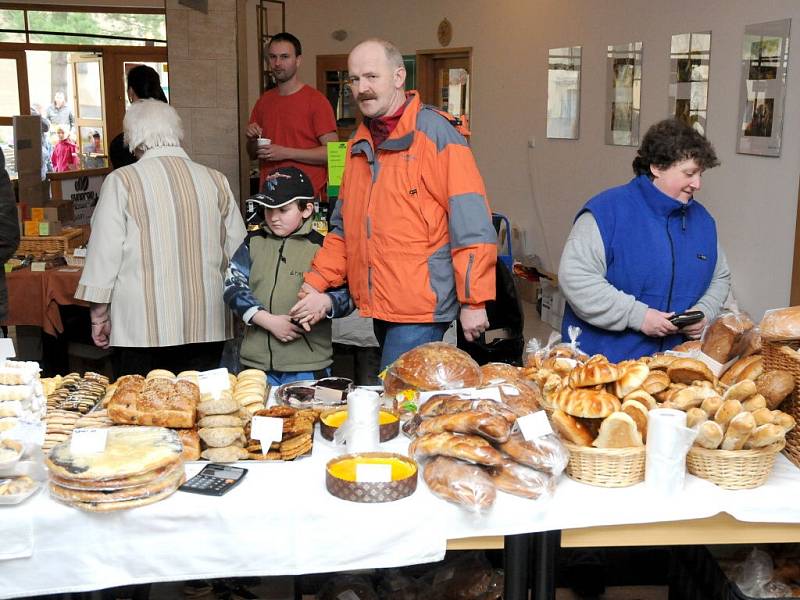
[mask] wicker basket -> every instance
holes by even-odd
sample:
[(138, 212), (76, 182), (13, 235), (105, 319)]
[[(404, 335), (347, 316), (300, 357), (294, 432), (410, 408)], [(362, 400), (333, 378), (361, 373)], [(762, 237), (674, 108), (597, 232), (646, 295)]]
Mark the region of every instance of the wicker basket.
[(600, 449), (563, 442), (571, 455), (566, 470), (569, 477), (579, 482), (601, 487), (624, 487), (633, 485), (644, 480), (645, 466), (645, 446), (639, 447), (615, 449)]
[(749, 450), (728, 451), (716, 449), (712, 450), (694, 446), (687, 453), (687, 466), (689, 473), (712, 482), (722, 488), (727, 489), (751, 489), (764, 484), (772, 471), (776, 455), (783, 449), (785, 442), (781, 441), (764, 448)]
[[(772, 341), (762, 340), (762, 351), (765, 371), (783, 370), (793, 374), (795, 381), (795, 389), (779, 408), (790, 415), (800, 424), (800, 357), (795, 357), (780, 350), (784, 345), (796, 350), (800, 348), (800, 340), (790, 340)], [(796, 427), (787, 433), (784, 454), (793, 463), (800, 468), (800, 430)]]
[(80, 246), (83, 240), (83, 230), (78, 228), (64, 228), (61, 235), (51, 236), (21, 236), (17, 254), (41, 254), (45, 253), (66, 254), (69, 250)]

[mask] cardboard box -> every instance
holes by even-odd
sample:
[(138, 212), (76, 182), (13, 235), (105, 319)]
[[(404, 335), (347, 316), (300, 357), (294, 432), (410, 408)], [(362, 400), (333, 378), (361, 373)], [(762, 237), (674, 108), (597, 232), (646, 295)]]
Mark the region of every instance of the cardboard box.
[(60, 235), (62, 232), (62, 224), (57, 221), (43, 221), (39, 223), (39, 235), (42, 236)]
[(19, 115), (12, 118), (16, 167), (18, 174), (41, 174), (42, 160), (42, 132), (41, 117), (37, 115)]
[(74, 218), (74, 211), (72, 202), (68, 201), (60, 201), (58, 202), (52, 202), (43, 207), (44, 213), (44, 220), (49, 221), (59, 221), (63, 223), (70, 223)]
[(514, 277), (518, 295), (521, 300), (535, 305), (538, 301), (539, 283), (522, 277)]
[(39, 222), (37, 221), (26, 220), (24, 223), (23, 235), (28, 236), (39, 236)]
[(30, 220), (35, 221), (41, 222), (46, 220), (45, 213), (45, 209), (41, 207), (32, 207), (30, 210)]
[(556, 330), (560, 331), (564, 313), (565, 303), (565, 299), (558, 286), (551, 281), (543, 278), (540, 282), (541, 286), (541, 320), (547, 323)]

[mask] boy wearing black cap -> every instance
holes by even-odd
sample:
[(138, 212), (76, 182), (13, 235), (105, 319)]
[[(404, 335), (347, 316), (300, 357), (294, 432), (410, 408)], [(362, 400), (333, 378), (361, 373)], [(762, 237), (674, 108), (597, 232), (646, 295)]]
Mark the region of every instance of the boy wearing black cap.
[[(275, 385), (305, 379), (314, 379), (328, 375), (332, 360), (331, 327), (329, 319), (323, 319), (308, 332), (294, 323), (288, 315), (290, 309), (296, 302), (303, 278), (324, 238), (312, 228), (314, 192), (310, 179), (300, 168), (284, 167), (272, 171), (266, 179), (263, 191), (247, 201), (254, 210), (249, 210), (248, 227), (258, 221), (263, 209), (264, 223), (251, 231), (232, 259), (225, 277), (224, 299), (230, 308), (248, 325), (240, 352), (242, 366), (267, 370), (269, 383)], [(346, 287), (325, 294), (317, 309), (330, 317), (344, 316), (353, 309)]]

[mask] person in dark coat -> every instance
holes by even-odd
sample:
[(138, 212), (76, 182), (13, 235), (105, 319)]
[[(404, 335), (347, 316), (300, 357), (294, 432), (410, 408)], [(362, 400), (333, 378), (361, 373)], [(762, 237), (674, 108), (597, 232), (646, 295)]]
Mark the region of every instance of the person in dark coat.
[[(15, 199), (9, 176), (5, 168), (5, 155), (0, 150), (0, 263), (4, 263), (13, 256), (19, 246), (20, 234)], [(4, 269), (0, 269), (0, 321), (7, 317), (8, 297)]]

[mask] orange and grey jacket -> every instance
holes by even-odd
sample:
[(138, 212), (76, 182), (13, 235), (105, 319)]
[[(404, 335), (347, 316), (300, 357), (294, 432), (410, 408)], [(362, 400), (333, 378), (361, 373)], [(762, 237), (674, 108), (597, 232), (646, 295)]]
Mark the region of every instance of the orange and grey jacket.
[(496, 234), (492, 224), (483, 182), (465, 139), (439, 111), (421, 104), (414, 91), (395, 130), (376, 150), (367, 127), (362, 123), (349, 143), (340, 196), (331, 219), (331, 229), (304, 280), (320, 292), (347, 283), (352, 297), (362, 316), (400, 323), (447, 322), (457, 317), (461, 304), (478, 309), (495, 296)]

